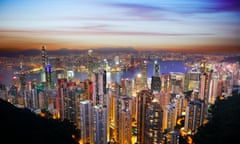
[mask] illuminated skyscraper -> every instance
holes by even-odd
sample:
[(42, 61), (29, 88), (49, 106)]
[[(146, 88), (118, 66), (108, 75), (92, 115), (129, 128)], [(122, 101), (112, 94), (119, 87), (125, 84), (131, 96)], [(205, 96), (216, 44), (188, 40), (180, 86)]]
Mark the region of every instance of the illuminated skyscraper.
[(151, 92), (152, 91), (146, 90), (142, 90), (139, 94), (138, 92), (137, 99), (137, 105), (138, 109), (137, 116), (137, 131), (138, 129), (137, 138), (137, 143), (140, 144), (144, 144), (145, 141), (144, 141), (146, 126), (145, 127), (145, 122), (147, 118), (146, 111), (149, 104), (150, 106), (153, 99), (153, 96)]
[(151, 85), (151, 89), (153, 93), (157, 93), (160, 92), (161, 88), (161, 82), (160, 77), (158, 77), (152, 76)]
[(202, 72), (200, 79), (201, 79), (200, 84), (199, 99), (204, 102), (204, 118), (207, 118), (208, 109), (209, 93), (210, 84), (211, 76), (211, 72), (204, 72), (203, 74)]
[(67, 82), (67, 94), (65, 98), (64, 99), (64, 113), (65, 119), (67, 119), (75, 123), (77, 122), (77, 101), (76, 86), (76, 82)]
[(112, 122), (111, 127), (111, 137), (115, 139), (116, 142), (120, 143), (127, 142), (127, 143), (132, 139), (130, 138), (129, 140), (129, 133), (131, 133), (132, 112), (132, 100), (130, 97), (126, 96), (118, 96), (114, 95), (116, 96), (112, 96), (113, 103), (111, 107), (111, 118)]
[(47, 63), (47, 59), (46, 50), (46, 46), (44, 45), (43, 44), (41, 53), (42, 57), (42, 67), (44, 70)]
[(30, 101), (28, 105), (29, 105), (30, 108), (39, 108), (39, 99), (37, 93), (38, 89), (37, 91), (37, 84), (36, 80), (32, 80), (34, 81), (30, 81), (27, 83), (27, 87), (26, 88), (28, 93), (29, 101)]
[(20, 81), (21, 90), (25, 90), (26, 88), (26, 83), (27, 85), (26, 78), (26, 73), (24, 72), (20, 72), (20, 73), (19, 77)]
[(20, 99), (23, 99), (21, 100), (23, 103), (24, 107), (27, 107), (28, 105), (28, 99), (29, 99), (26, 89), (26, 73), (23, 71), (22, 62), (20, 62), (20, 70), (19, 74), (20, 86)]
[(93, 57), (93, 53), (92, 55), (93, 51), (94, 50), (88, 50), (87, 64), (88, 72), (88, 76), (89, 80), (92, 80), (92, 76), (94, 68)]
[(86, 99), (93, 101), (93, 85), (92, 80), (91, 82), (89, 79), (85, 80), (84, 81), (84, 98), (81, 99), (88, 100)]
[(134, 89), (136, 94), (139, 93), (143, 88), (144, 90), (143, 82), (142, 84), (143, 78), (142, 80), (142, 75), (143, 74), (139, 73), (135, 76), (134, 83)]
[(210, 83), (209, 86), (209, 96), (208, 103), (210, 104), (214, 104), (217, 96), (221, 96), (219, 95), (218, 94), (218, 83), (219, 79), (217, 74), (215, 73), (213, 73), (211, 77)]
[(189, 91), (189, 74), (185, 74), (184, 81), (184, 92), (185, 92)]
[(46, 72), (47, 74), (46, 70), (47, 60), (48, 62), (47, 57), (46, 51), (46, 47), (47, 46), (43, 45), (41, 51), (42, 61), (42, 65), (41, 78), (41, 82), (45, 83), (47, 80), (47, 79)]
[(184, 77), (185, 77), (183, 73), (177, 72), (170, 72), (171, 90), (172, 93), (177, 94), (181, 93), (184, 88)]
[(186, 112), (184, 128), (185, 131), (191, 134), (195, 134), (197, 132), (197, 128), (198, 128), (203, 124), (204, 118), (204, 103), (200, 101), (196, 100), (197, 101), (193, 101), (188, 104), (186, 108)]
[(93, 83), (93, 99), (94, 105), (100, 104), (105, 105), (106, 105), (106, 95), (107, 91), (106, 86), (106, 72), (104, 69), (103, 71), (99, 71), (94, 73), (92, 77)]
[(199, 89), (200, 79), (200, 75), (202, 74), (198, 71), (192, 71), (188, 73), (189, 77), (188, 75), (188, 81), (189, 79), (188, 83), (189, 85), (188, 86), (188, 90)]
[(121, 81), (121, 94), (124, 95), (128, 96), (132, 96), (132, 93), (133, 81), (127, 78), (126, 79), (122, 78)]
[(122, 115), (120, 115), (122, 108), (122, 103), (120, 99), (120, 96), (114, 95), (113, 98), (113, 113), (112, 117), (113, 116), (110, 133), (111, 131), (111, 138), (112, 138), (117, 142), (121, 141), (120, 140), (120, 116)]
[(170, 75), (168, 74), (162, 74), (160, 78), (161, 80), (161, 90), (166, 90), (170, 91)]
[(142, 80), (142, 85), (143, 87), (147, 87), (148, 86), (147, 83), (147, 70), (148, 72), (147, 65), (147, 61), (144, 60), (141, 66), (141, 70)]
[(93, 119), (94, 135), (94, 144), (107, 144), (107, 117), (108, 119), (107, 114), (107, 107), (105, 106), (99, 105), (97, 105), (93, 107), (93, 115), (94, 115)]
[(37, 103), (37, 108), (42, 109), (44, 109), (48, 107), (48, 100), (46, 94), (46, 89), (45, 89), (43, 84), (39, 84), (37, 87), (37, 93), (36, 91), (37, 95), (37, 99), (38, 105)]
[(177, 110), (175, 104), (176, 103), (172, 103), (172, 102), (168, 104), (166, 108), (165, 106), (163, 120), (164, 121), (163, 128), (168, 131), (170, 131), (174, 130), (175, 126), (176, 126), (177, 116)]
[(159, 102), (155, 97), (151, 102), (151, 104), (147, 105), (146, 114), (144, 124), (145, 122), (144, 137), (144, 144), (157, 144), (161, 143), (161, 140), (163, 136), (162, 124), (163, 114), (162, 108), (160, 106)]
[(183, 113), (184, 111), (185, 113), (186, 104), (187, 106), (187, 101), (184, 96), (183, 94), (181, 95), (176, 95), (176, 96), (173, 100), (175, 104), (177, 112), (177, 117), (181, 117)]
[(60, 112), (60, 116), (61, 120), (64, 120), (65, 116), (66, 118), (65, 113), (65, 101), (64, 101), (67, 96), (67, 79), (65, 78), (60, 78), (62, 79), (58, 79), (58, 92), (56, 100), (56, 109)]
[(122, 101), (123, 105), (122, 103), (122, 110), (120, 111), (120, 115), (119, 132), (119, 144), (131, 144), (132, 132), (132, 116), (131, 112), (129, 108), (130, 108), (130, 104), (129, 106), (131, 99), (129, 98), (123, 98)]
[(93, 117), (93, 105), (91, 101), (89, 100), (83, 100), (85, 101), (80, 101), (79, 105), (80, 111), (80, 131), (81, 129), (80, 134), (81, 139), (80, 142), (82, 144), (93, 144), (94, 142), (93, 133), (94, 135), (93, 130), (93, 121), (92, 123)]
[(10, 103), (15, 104), (19, 103), (18, 102), (18, 96), (17, 98), (18, 94), (18, 92), (19, 84), (18, 79), (15, 75), (12, 79), (12, 85), (9, 90), (8, 93), (9, 97), (8, 95), (9, 99), (8, 97)]
[(205, 73), (201, 74), (200, 90), (199, 97), (200, 100), (204, 100), (205, 104), (208, 104), (209, 88), (210, 80), (211, 79), (209, 71), (208, 73)]
[(155, 60), (154, 63), (154, 71), (153, 75), (156, 77), (159, 77), (160, 75), (160, 64), (159, 66), (158, 61)]
[(160, 92), (161, 88), (160, 72), (160, 67), (157, 61), (155, 61), (154, 64), (154, 73), (152, 77), (151, 84), (151, 89), (153, 93), (157, 93)]
[(49, 64), (47, 64), (45, 68), (46, 83), (46, 85), (48, 89), (52, 89), (53, 88), (53, 84), (52, 71), (53, 73), (52, 66)]

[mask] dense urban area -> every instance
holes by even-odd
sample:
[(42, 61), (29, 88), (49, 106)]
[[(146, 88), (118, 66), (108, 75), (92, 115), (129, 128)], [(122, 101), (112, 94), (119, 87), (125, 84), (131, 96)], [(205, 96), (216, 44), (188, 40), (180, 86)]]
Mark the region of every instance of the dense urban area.
[(120, 49), (104, 49), (72, 50), (64, 49), (56, 51), (47, 51), (47, 46), (43, 45), (39, 50), (27, 51), (20, 53), (5, 53), (0, 56), (0, 105), (2, 118), (1, 129), (6, 131), (2, 139), (10, 142), (37, 143), (108, 144), (183, 144), (230, 143), (236, 140), (240, 117), (239, 112), (240, 75), (239, 54), (227, 54), (185, 53), (165, 51), (139, 51), (130, 48)]

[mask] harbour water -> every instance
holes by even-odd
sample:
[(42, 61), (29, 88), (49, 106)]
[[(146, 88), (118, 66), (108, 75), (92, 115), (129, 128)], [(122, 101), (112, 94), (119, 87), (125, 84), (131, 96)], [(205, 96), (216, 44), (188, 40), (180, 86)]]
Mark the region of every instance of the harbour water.
[[(160, 73), (163, 74), (167, 74), (170, 72), (178, 72), (185, 73), (190, 69), (186, 67), (185, 66), (183, 61), (164, 61), (158, 60), (158, 62), (160, 66)], [(119, 72), (112, 72), (107, 76), (109, 77), (108, 81), (115, 82), (120, 82), (121, 78), (126, 78), (133, 79), (137, 73), (140, 73), (141, 69), (140, 67), (131, 70)], [(5, 69), (5, 67), (1, 65), (0, 70), (0, 83), (5, 84), (3, 85), (10, 86), (12, 83), (12, 79), (15, 75), (14, 76), (14, 72), (19, 70), (19, 68), (13, 68), (15, 67)], [(74, 79), (77, 80), (83, 81), (86, 79), (87, 79), (88, 74), (85, 72), (74, 72)], [(38, 81), (39, 82), (41, 78), (40, 73), (30, 73), (32, 74), (27, 74), (26, 79), (27, 81), (31, 81), (34, 79)], [(149, 78), (153, 75), (154, 63), (153, 59), (152, 61), (148, 61), (147, 66), (147, 73)]]

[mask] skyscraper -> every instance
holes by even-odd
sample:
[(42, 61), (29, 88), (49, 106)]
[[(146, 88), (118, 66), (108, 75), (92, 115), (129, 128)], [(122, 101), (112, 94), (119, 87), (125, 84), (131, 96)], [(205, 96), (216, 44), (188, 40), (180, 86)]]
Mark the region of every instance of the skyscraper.
[(84, 83), (84, 98), (81, 99), (87, 100), (86, 99), (94, 101), (93, 100), (93, 85), (92, 80), (91, 82), (88, 78), (86, 81), (85, 79), (83, 85)]
[(51, 64), (47, 64), (45, 68), (46, 83), (46, 85), (48, 89), (52, 89), (53, 87), (53, 83), (52, 72), (53, 72)]
[(188, 90), (199, 89), (200, 79), (200, 75), (202, 74), (198, 71), (190, 71), (188, 75), (188, 81), (189, 79), (188, 84)]
[(170, 131), (174, 130), (175, 125), (176, 127), (177, 115), (177, 110), (175, 104), (176, 103), (172, 103), (172, 102), (168, 104), (166, 108), (165, 106), (164, 112), (164, 116), (163, 117), (164, 121), (163, 128), (169, 132)]
[(94, 67), (93, 58), (93, 53), (92, 55), (93, 51), (94, 50), (88, 50), (87, 61), (88, 75), (89, 80), (92, 80), (92, 76)]
[(64, 101), (67, 96), (67, 79), (65, 78), (60, 78), (62, 79), (58, 79), (58, 92), (56, 100), (56, 109), (60, 112), (60, 116), (61, 120), (64, 120), (65, 116), (65, 101)]
[(203, 124), (204, 118), (204, 103), (202, 101), (196, 100), (197, 101), (193, 101), (188, 104), (186, 108), (186, 113), (184, 125), (184, 130), (189, 133), (191, 134), (195, 134), (197, 132), (197, 128), (198, 128)]
[(104, 70), (96, 72), (95, 71), (92, 77), (93, 83), (93, 99), (94, 105), (100, 104), (105, 105), (106, 105), (106, 95), (107, 91), (106, 86), (106, 71)]
[(147, 105), (146, 114), (144, 124), (145, 122), (144, 139), (144, 144), (157, 144), (161, 143), (161, 140), (163, 136), (162, 124), (163, 114), (162, 108), (160, 106), (159, 102), (155, 97), (151, 102), (151, 104), (149, 105)]
[(81, 139), (80, 142), (82, 144), (92, 144), (94, 143), (93, 134), (93, 121), (92, 123), (93, 117), (92, 118), (93, 114), (93, 105), (91, 101), (89, 100), (82, 100), (84, 101), (80, 101), (79, 105), (80, 111), (80, 131), (81, 129), (80, 134)]
[(200, 80), (201, 78), (200, 84), (200, 88), (199, 99), (204, 100), (205, 104), (209, 103), (208, 102), (209, 91), (209, 87), (211, 76), (210, 78), (211, 74), (209, 72), (201, 74)]
[(159, 77), (160, 73), (160, 64), (159, 66), (158, 61), (155, 60), (154, 63), (154, 71), (153, 76), (158, 77)]
[(94, 137), (94, 144), (107, 144), (107, 117), (108, 119), (107, 114), (107, 107), (102, 105), (97, 105), (93, 107), (93, 121)]
[(153, 93), (157, 93), (160, 92), (161, 88), (160, 72), (160, 67), (157, 61), (154, 61), (154, 71), (151, 82), (151, 89)]
[(153, 93), (159, 93), (161, 89), (161, 82), (160, 77), (152, 76), (151, 85), (151, 89)]
[(145, 87), (149, 86), (147, 84), (147, 76), (148, 78), (147, 74), (148, 74), (147, 62), (148, 61), (144, 60), (141, 66), (142, 82), (142, 86)]
[(75, 123), (77, 122), (77, 103), (76, 86), (76, 82), (67, 82), (67, 94), (65, 98), (64, 99), (64, 112), (65, 114), (64, 113), (65, 118)]
[(146, 90), (142, 90), (139, 94), (138, 92), (137, 99), (137, 109), (138, 107), (137, 116), (137, 131), (138, 129), (137, 138), (137, 143), (140, 144), (144, 144), (145, 140), (144, 142), (145, 132), (146, 128), (145, 123), (147, 117), (146, 112), (148, 105), (151, 105), (151, 101), (153, 100), (153, 96), (151, 92), (152, 91)]
[(211, 77), (210, 83), (209, 86), (209, 96), (208, 103), (210, 104), (214, 104), (217, 96), (221, 96), (219, 95), (218, 94), (218, 83), (219, 79), (216, 73), (213, 73)]
[(203, 101), (204, 103), (204, 118), (207, 118), (208, 109), (209, 93), (210, 84), (211, 76), (211, 72), (204, 72), (203, 74), (202, 72), (200, 79), (201, 79), (200, 84), (199, 99)]
[(45, 69), (45, 67), (47, 63), (47, 59), (46, 50), (46, 46), (44, 45), (43, 44), (41, 52), (42, 58), (42, 69)]
[(123, 98), (122, 100), (123, 106), (121, 112), (120, 110), (120, 115), (119, 132), (119, 144), (131, 144), (132, 132), (132, 114), (130, 110), (130, 103), (131, 99), (129, 98)]

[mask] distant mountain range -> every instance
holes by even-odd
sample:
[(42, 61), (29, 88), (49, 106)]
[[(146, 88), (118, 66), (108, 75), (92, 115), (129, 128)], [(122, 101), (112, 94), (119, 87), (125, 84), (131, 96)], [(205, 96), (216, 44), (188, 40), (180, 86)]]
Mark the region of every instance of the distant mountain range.
[[(41, 55), (41, 49), (31, 49), (27, 50), (14, 50), (16, 51), (10, 50), (5, 50), (0, 52), (0, 56), (3, 57), (17, 57), (21, 55), (28, 56), (32, 56)], [(139, 52), (136, 49), (132, 48), (95, 48), (97, 49), (92, 49), (94, 52), (99, 53), (107, 54), (118, 53), (134, 53)], [(57, 55), (76, 54), (74, 55), (80, 54), (87, 53), (88, 49), (80, 50), (76, 49), (72, 49), (62, 48), (61, 49), (53, 50), (47, 50), (47, 54), (50, 55)]]

